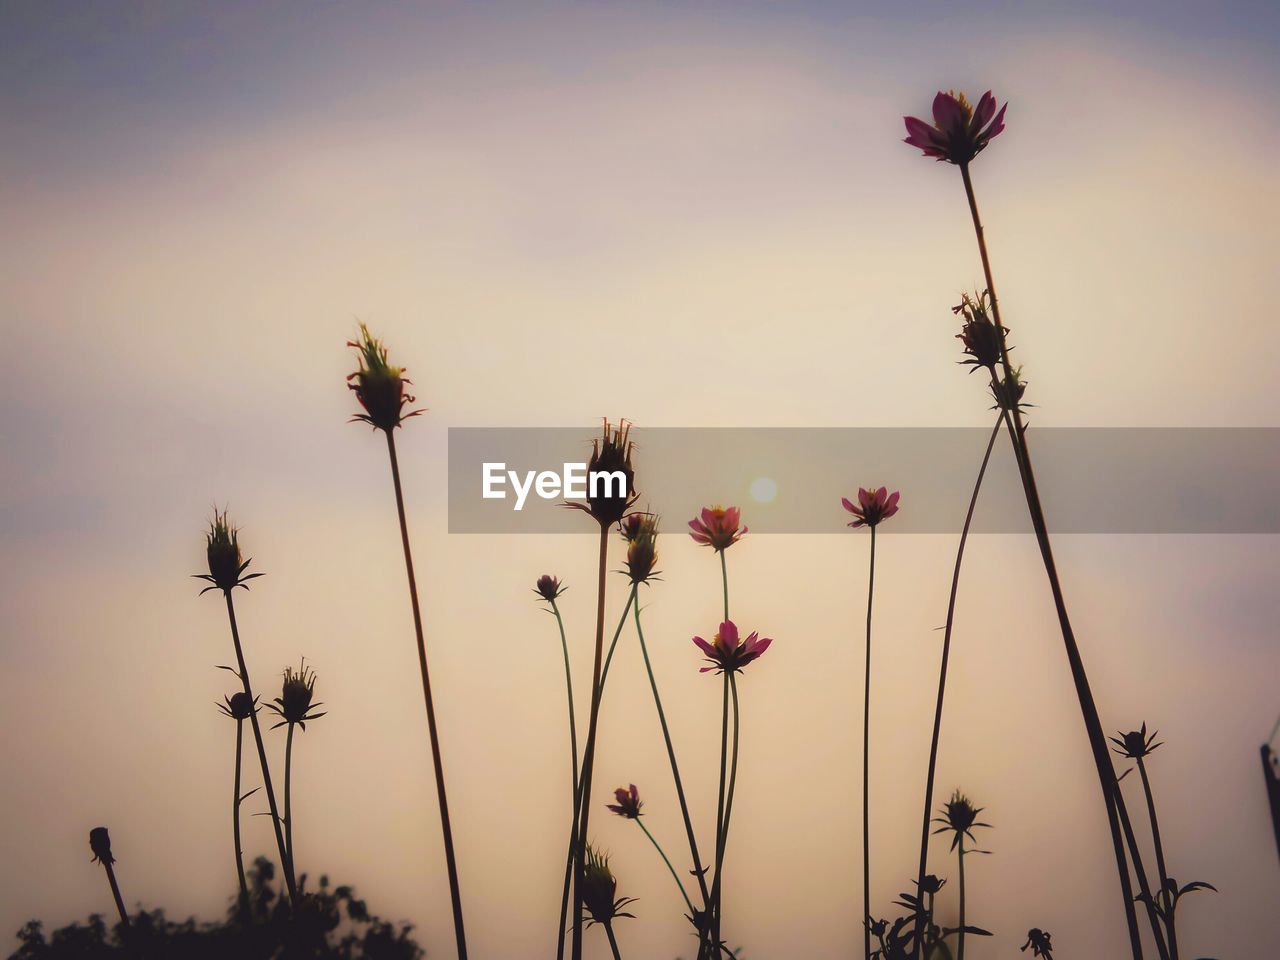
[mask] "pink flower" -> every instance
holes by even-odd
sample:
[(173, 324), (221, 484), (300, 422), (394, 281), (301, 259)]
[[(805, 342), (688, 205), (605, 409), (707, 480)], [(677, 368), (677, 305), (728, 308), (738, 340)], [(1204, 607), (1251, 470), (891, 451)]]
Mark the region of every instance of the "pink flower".
[(711, 666), (701, 668), (700, 673), (715, 670), (719, 672), (738, 672), (749, 663), (761, 656), (773, 642), (771, 638), (760, 638), (757, 632), (753, 632), (744, 640), (739, 641), (739, 632), (737, 626), (731, 621), (726, 620), (720, 624), (719, 629), (711, 642), (695, 636), (692, 640), (704, 653)]
[(898, 512), (899, 492), (888, 493), (887, 488), (883, 487), (872, 490), (859, 487), (857, 506), (846, 498), (842, 498), (842, 503), (845, 509), (856, 517), (848, 526), (855, 528), (863, 526), (873, 527), (883, 520), (893, 516)]
[(990, 90), (983, 94), (975, 108), (971, 106), (963, 94), (945, 93), (938, 91), (932, 106), (934, 120), (932, 124), (915, 117), (903, 117), (909, 136), (903, 141), (922, 150), (925, 156), (959, 165), (966, 165), (985, 148), (989, 141), (1004, 130), (1004, 117), (1007, 103), (996, 110), (996, 101)]
[(630, 819), (639, 819), (643, 802), (639, 799), (637, 785), (631, 784), (628, 788), (619, 788), (615, 790), (616, 804), (607, 804), (608, 809), (622, 817)]
[(702, 509), (699, 516), (689, 522), (691, 538), (699, 544), (712, 546), (715, 551), (722, 552), (735, 543), (749, 531), (745, 525), (740, 528), (740, 510), (736, 507), (725, 508), (717, 506)]

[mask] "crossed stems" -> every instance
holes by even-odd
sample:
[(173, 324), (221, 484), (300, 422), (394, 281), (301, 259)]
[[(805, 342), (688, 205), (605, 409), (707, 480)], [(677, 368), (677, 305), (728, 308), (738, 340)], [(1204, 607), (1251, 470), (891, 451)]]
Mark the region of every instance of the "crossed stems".
[(1163, 960), (1172, 960), (1162, 932), (1160, 919), (1152, 897), (1135, 834), (1117, 778), (1117, 786), (1115, 794), (1117, 802), (1117, 810), (1147, 913), (1159, 956)]
[(240, 894), (239, 907), (242, 919), (248, 920), (250, 903), (243, 861), (240, 808), (243, 801), (249, 794), (241, 795), (242, 769), (243, 718), (236, 717), (236, 739), (233, 796), (233, 840)]

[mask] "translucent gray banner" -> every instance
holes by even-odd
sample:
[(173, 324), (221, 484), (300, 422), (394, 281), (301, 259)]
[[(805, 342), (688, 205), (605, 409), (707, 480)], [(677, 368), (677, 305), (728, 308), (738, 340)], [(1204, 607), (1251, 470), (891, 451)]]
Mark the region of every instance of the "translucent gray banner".
[[(753, 533), (838, 533), (849, 518), (839, 502), (862, 486), (883, 485), (902, 494), (900, 513), (880, 529), (884, 533), (946, 533), (959, 531), (990, 431), (985, 428), (658, 428), (633, 431), (636, 505), (661, 514), (666, 531), (681, 531), (703, 505), (739, 505)], [(1275, 490), (1280, 460), (1280, 428), (1038, 428), (1029, 433), (1037, 481), (1053, 533), (1204, 534), (1280, 533), (1280, 505)], [(590, 428), (453, 428), (449, 430), (449, 530), (453, 533), (588, 533), (593, 529), (589, 516), (561, 507), (566, 464), (586, 464), (594, 435)], [(1031, 531), (1008, 437), (1000, 433), (974, 519), (977, 533), (1018, 533)], [(568, 468), (570, 482), (580, 478), (581, 468)]]

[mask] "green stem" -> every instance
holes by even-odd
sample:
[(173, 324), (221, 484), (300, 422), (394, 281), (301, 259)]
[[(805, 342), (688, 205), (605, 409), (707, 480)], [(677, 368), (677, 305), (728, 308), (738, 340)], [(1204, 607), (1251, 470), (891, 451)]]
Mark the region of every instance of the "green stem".
[(870, 841), (869, 818), (869, 735), (872, 651), (872, 608), (874, 592), (876, 525), (870, 525), (870, 552), (866, 630), (864, 681), (864, 701), (862, 795), (863, 882), (864, 901), (863, 922), (865, 957), (870, 960), (871, 944), (869, 924), (871, 916), (870, 905)]
[(962, 833), (958, 839), (958, 874), (959, 894), (958, 923), (959, 929), (958, 933), (957, 954), (956, 960), (963, 960), (965, 947), (966, 899), (964, 865), (964, 837)]
[(385, 430), (386, 435), (414, 625), (436, 787), (449, 885), (458, 960), (466, 960), (467, 952), (460, 889), (434, 704), (430, 681), (422, 618), (409, 538), (404, 500), (394, 436), (392, 430)]
[(716, 943), (720, 943), (720, 931), (722, 916), (722, 899), (723, 895), (722, 872), (724, 856), (726, 851), (736, 785), (736, 774), (738, 765), (740, 724), (739, 715), (739, 704), (735, 672), (728, 672), (732, 706), (732, 743), (729, 781), (718, 845), (716, 872), (712, 893), (716, 932)]
[(1143, 785), (1153, 837), (1158, 872), (1161, 884), (1160, 897), (1165, 900), (1166, 911), (1165, 922), (1168, 935), (1168, 944), (1171, 960), (1179, 960), (1179, 951), (1176, 932), (1174, 903), (1169, 888), (1169, 877), (1166, 866), (1160, 830), (1152, 790), (1143, 757), (1139, 755), (1136, 760)]
[(696, 912), (678, 875), (666, 854), (658, 842), (638, 816), (635, 820), (660, 855), (678, 886), (680, 892), (690, 912), (690, 918), (696, 917)]
[(723, 831), (727, 778), (730, 680), (730, 672), (726, 670), (724, 674), (722, 718), (722, 737), (716, 825), (715, 874), (710, 900), (710, 921), (713, 949), (718, 952), (721, 941), (720, 932), (720, 920), (717, 905), (721, 880), (720, 872), (723, 859)]
[(632, 584), (622, 615), (617, 626), (606, 655), (601, 673), (600, 683), (602, 692), (608, 676), (610, 667), (617, 645), (628, 615), (631, 610), (636, 604), (638, 584)]
[(556, 602), (554, 598), (550, 602), (559, 630), (564, 662), (568, 705), (569, 726), (571, 745), (572, 777), (572, 795), (576, 804), (579, 781), (578, 758), (578, 750), (572, 679), (570, 659), (564, 624)]
[(719, 551), (722, 571), (724, 618), (725, 622), (730, 619), (729, 614), (729, 596), (727, 571), (726, 550)]
[(236, 718), (236, 747), (234, 775), (233, 810), (233, 841), (240, 895), (240, 911), (242, 920), (248, 921), (249, 907), (249, 896), (243, 862), (240, 809), (241, 803), (243, 719)]

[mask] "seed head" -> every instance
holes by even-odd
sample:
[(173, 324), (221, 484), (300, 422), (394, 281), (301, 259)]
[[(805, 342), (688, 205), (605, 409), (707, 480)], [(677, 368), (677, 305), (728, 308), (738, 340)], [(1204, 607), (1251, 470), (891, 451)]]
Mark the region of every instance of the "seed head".
[(389, 364), (387, 347), (371, 334), (365, 324), (361, 323), (359, 340), (349, 341), (347, 345), (357, 350), (359, 368), (347, 377), (349, 389), (353, 390), (364, 411), (353, 416), (353, 421), (367, 422), (376, 429), (385, 430), (389, 434), (406, 419), (420, 414), (422, 410), (404, 411), (416, 398), (404, 389), (412, 382), (404, 376), (406, 369)]

